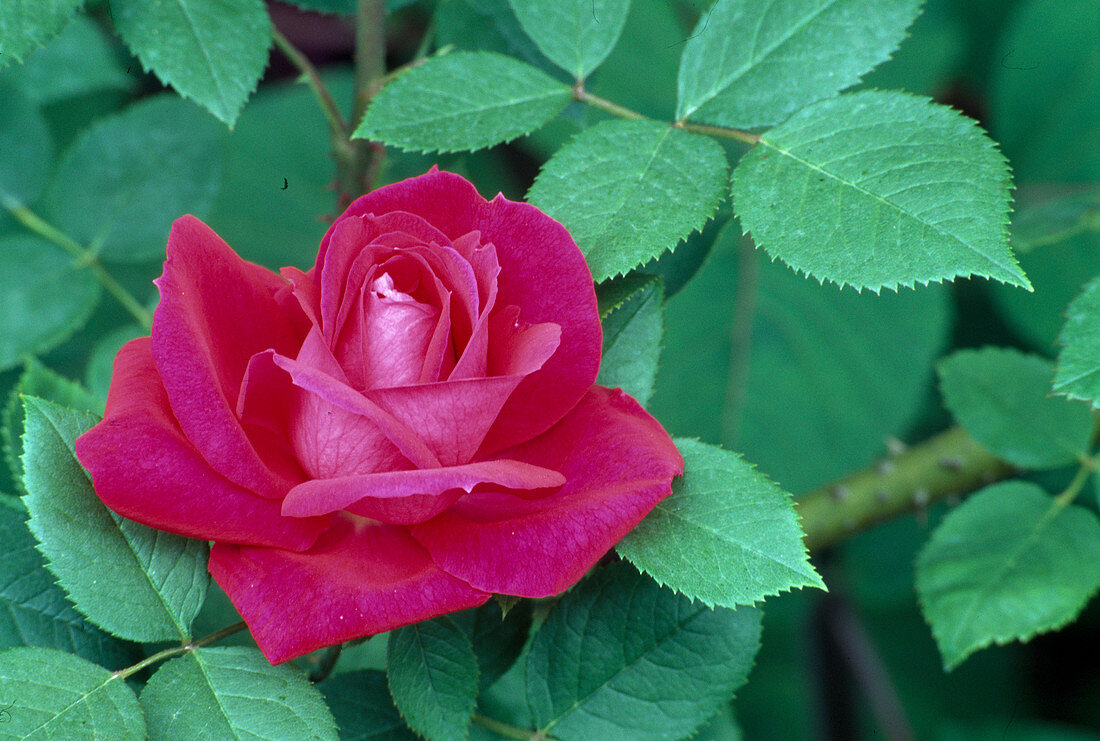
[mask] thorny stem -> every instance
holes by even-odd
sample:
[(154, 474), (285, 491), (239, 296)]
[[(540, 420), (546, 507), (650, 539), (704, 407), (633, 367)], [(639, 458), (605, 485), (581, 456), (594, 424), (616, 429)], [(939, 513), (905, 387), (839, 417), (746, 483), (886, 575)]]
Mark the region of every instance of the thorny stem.
[(1, 203), (23, 226), (59, 247), (73, 257), (79, 266), (87, 267), (104, 289), (116, 299), (147, 331), (152, 328), (152, 314), (106, 270), (94, 252), (82, 246), (71, 237), (47, 222), (18, 201), (5, 197)]
[(165, 660), (188, 653), (229, 636), (246, 628), (246, 624), (242, 621), (213, 632), (203, 638), (193, 642), (163, 650), (131, 666), (114, 673), (113, 678), (125, 679), (147, 667)]
[(329, 126), (334, 147), (342, 145), (348, 146), (348, 125), (341, 112), (321, 78), (319, 73), (306, 56), (290, 43), (288, 39), (275, 28), (273, 34), (274, 42), (288, 59), (302, 74), (316, 97)]

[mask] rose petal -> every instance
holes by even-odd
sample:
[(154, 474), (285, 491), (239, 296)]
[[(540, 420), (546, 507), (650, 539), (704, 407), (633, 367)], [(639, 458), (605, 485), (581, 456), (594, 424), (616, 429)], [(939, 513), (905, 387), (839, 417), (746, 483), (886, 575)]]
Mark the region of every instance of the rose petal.
[(163, 276), (156, 281), (162, 296), (154, 317), (151, 349), (175, 416), (188, 438), (215, 469), (238, 485), (268, 497), (279, 497), (294, 484), (271, 470), (262, 460), (235, 415), (241, 381), (251, 356), (270, 348), (292, 355), (299, 343), (291, 323), (273, 296), (286, 284), (274, 273), (239, 258), (208, 226), (188, 215), (176, 220), (169, 237)]
[(433, 520), (411, 527), (411, 532), (444, 570), (485, 591), (530, 597), (555, 595), (573, 584), (641, 520), (655, 504), (670, 493), (672, 477), (683, 473), (683, 459), (659, 423), (623, 392), (595, 386), (557, 426), (533, 440), (501, 455), (561, 472), (567, 483), (555, 494), (531, 500), (501, 492), (471, 493)]
[(311, 546), (330, 518), (296, 519), (281, 516), (279, 501), (262, 498), (230, 482), (210, 468), (178, 428), (153, 361), (149, 337), (141, 337), (126, 344), (117, 355), (104, 420), (76, 440), (76, 455), (90, 472), (96, 492), (108, 507), (124, 516), (162, 530), (196, 538), (301, 550)]
[(270, 548), (249, 548), (216, 543), (211, 550), (209, 569), (247, 623), (262, 653), (277, 664), (331, 644), (380, 633), (447, 613), (481, 605), (491, 596), (441, 571), (402, 527), (340, 520), (308, 552), (298, 553)]
[(323, 515), (343, 510), (361, 500), (369, 498), (402, 498), (417, 495), (436, 495), (455, 488), (469, 493), (478, 484), (492, 484), (499, 488), (514, 489), (539, 489), (561, 486), (565, 481), (563, 476), (555, 471), (519, 461), (496, 460), (432, 469), (418, 469), (402, 471), (385, 471), (359, 476), (311, 480), (298, 485), (288, 493), (283, 501), (282, 510), (284, 515), (296, 517)]

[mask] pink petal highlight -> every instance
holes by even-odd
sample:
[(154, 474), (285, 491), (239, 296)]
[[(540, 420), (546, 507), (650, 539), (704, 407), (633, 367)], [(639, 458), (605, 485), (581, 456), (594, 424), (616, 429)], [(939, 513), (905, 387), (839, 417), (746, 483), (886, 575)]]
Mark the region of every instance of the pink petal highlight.
[(532, 441), (501, 454), (508, 459), (523, 461), (563, 473), (567, 483), (556, 493), (532, 500), (504, 492), (473, 492), (436, 518), (411, 528), (411, 532), (444, 570), (485, 591), (529, 597), (546, 597), (569, 588), (671, 491), (671, 478), (683, 473), (683, 459), (662, 427), (632, 399), (622, 392), (595, 386), (555, 427)]
[(441, 571), (404, 528), (341, 520), (318, 540), (311, 550), (299, 553), (271, 548), (251, 548), (216, 543), (211, 550), (209, 569), (247, 623), (263, 654), (276, 665), (320, 648), (356, 638), (377, 634), (443, 614), (481, 605), (491, 596)]
[(200, 539), (302, 550), (311, 546), (330, 518), (294, 519), (281, 516), (281, 502), (259, 496), (230, 482), (211, 468), (179, 429), (154, 364), (148, 336), (127, 342), (117, 356), (104, 420), (76, 440), (76, 454), (91, 474), (95, 490), (107, 506), (122, 515), (158, 529)]

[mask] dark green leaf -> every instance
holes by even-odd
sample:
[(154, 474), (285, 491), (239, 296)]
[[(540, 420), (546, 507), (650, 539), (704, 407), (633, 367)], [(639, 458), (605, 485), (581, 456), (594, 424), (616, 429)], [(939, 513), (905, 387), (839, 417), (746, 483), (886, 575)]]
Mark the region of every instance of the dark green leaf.
[(83, 4), (83, 0), (8, 0), (0, 4), (0, 67), (16, 62), (22, 61), (25, 55), (57, 34), (72, 17), (76, 10)]
[(1002, 41), (990, 58), (1001, 63), (992, 65), (991, 129), (1004, 148), (1019, 181), (1095, 181), (1100, 179), (1100, 52), (1095, 30), (1100, 26), (1100, 0), (1036, 0), (1018, 5)]
[(1068, 307), (1066, 323), (1059, 338), (1062, 349), (1059, 353), (1053, 389), (1071, 398), (1089, 401), (1095, 407), (1100, 407), (1100, 278), (1088, 284), (1085, 289)]
[(137, 699), (124, 680), (111, 672), (76, 656), (48, 648), (14, 648), (0, 652), (0, 696), (5, 700), (4, 713), (5, 724), (0, 725), (0, 739), (6, 741), (20, 739), (91, 739), (107, 741), (141, 741), (146, 738), (146, 725)]
[(0, 370), (13, 367), (26, 355), (45, 352), (65, 340), (86, 322), (100, 296), (100, 287), (88, 268), (75, 264), (73, 258), (54, 245), (35, 236), (0, 236), (0, 293), (4, 298), (0, 305)]
[(112, 117), (101, 119), (78, 139), (61, 160), (48, 188), (45, 208), (52, 222), (107, 261), (138, 262), (162, 258), (172, 221), (187, 212), (203, 218), (210, 209), (218, 189), (222, 168), (225, 131), (194, 105), (168, 94), (147, 99)]
[(1030, 284), (1008, 247), (1006, 229), (1010, 180), (1006, 163), (993, 144), (970, 119), (927, 100), (897, 92), (867, 91), (825, 100), (803, 110), (765, 135), (737, 166), (731, 183), (735, 210), (758, 245), (798, 270), (820, 279), (875, 291), (975, 274), (1030, 289)]
[(930, 623), (947, 670), (955, 668), (970, 654), (993, 643), (1004, 644), (1014, 640), (1027, 640), (1038, 633), (1053, 630), (1071, 622), (1100, 585), (1100, 523), (1095, 514), (1083, 508), (1058, 502), (1032, 483), (1012, 481), (987, 487), (951, 512), (935, 531), (917, 560), (916, 585), (926, 620)]
[(483, 690), (491, 685), (513, 666), (525, 643), (532, 620), (532, 602), (512, 597), (515, 601), (507, 610), (507, 615), (498, 600), (494, 599), (478, 608), (463, 611), (450, 615), (451, 619), (468, 635), (477, 659), (479, 671), (479, 686)]
[(337, 740), (336, 725), (320, 693), (299, 670), (290, 665), (272, 666), (257, 649), (242, 647), (198, 648), (161, 666), (150, 679), (141, 694), (141, 705), (145, 710), (151, 741), (173, 741), (177, 739), (249, 739), (277, 741), (281, 739)]
[(713, 715), (745, 681), (759, 646), (761, 613), (749, 608), (708, 608), (659, 585), (623, 562), (601, 570), (573, 589), (555, 606), (533, 640), (527, 664), (527, 699), (542, 734), (565, 741), (580, 739), (620, 740), (684, 738)]
[(85, 621), (71, 606), (49, 572), (27, 526), (25, 513), (13, 507), (0, 506), (0, 541), (3, 545), (4, 555), (0, 562), (0, 648), (27, 646), (53, 648), (80, 656), (113, 669), (121, 668), (133, 663), (140, 658), (134, 649), (116, 640)]
[(26, 410), (23, 463), (27, 505), (31, 515), (30, 526), (53, 573), (77, 607), (91, 621), (118, 637), (137, 641), (188, 640), (190, 623), (201, 607), (208, 584), (206, 543), (162, 532), (120, 517), (105, 508), (96, 496), (88, 476), (73, 453), (74, 440), (97, 421), (94, 416), (31, 397), (24, 397)]
[(1088, 405), (1050, 395), (1055, 366), (1049, 361), (1036, 356), (1025, 355), (1014, 349), (988, 347), (980, 350), (960, 350), (939, 363), (940, 384), (946, 406), (973, 437), (992, 453), (1015, 465), (1027, 468), (1055, 468), (1072, 463), (1087, 454), (1094, 426), (1093, 418)]
[(609, 120), (581, 132), (546, 163), (528, 194), (528, 200), (564, 224), (582, 249), (597, 282), (624, 273), (672, 248), (692, 231), (697, 230), (714, 214), (724, 195), (727, 165), (723, 151), (715, 141), (658, 122)]
[(920, 15), (910, 28), (907, 37), (890, 59), (863, 78), (859, 87), (869, 89), (897, 89), (932, 97), (946, 91), (964, 69), (969, 42), (966, 27), (959, 15), (953, 0), (932, 0), (923, 4)]
[[(740, 240), (740, 227), (733, 222), (722, 232), (699, 274), (666, 305), (664, 351), (655, 395), (649, 408), (674, 435), (694, 436), (739, 452), (787, 491), (802, 492), (871, 464), (882, 453), (885, 436), (904, 436), (931, 390), (934, 364), (942, 352), (950, 332), (949, 296), (942, 286), (875, 295), (821, 286), (802, 277)], [(735, 311), (739, 329), (733, 329)]]
[(400, 76), (376, 95), (354, 136), (376, 140), (408, 150), (443, 151), (475, 150), (512, 140), (541, 126), (563, 110), (571, 99), (571, 88), (533, 67), (510, 57), (487, 52), (459, 52), (432, 59)]
[(603, 319), (603, 351), (597, 383), (610, 387), (619, 387), (632, 396), (643, 406), (647, 404), (653, 392), (660, 358), (663, 331), (662, 318), (663, 286), (660, 278), (654, 276)]
[(194, 100), (228, 125), (233, 125), (249, 95), (254, 91), (267, 63), (272, 36), (271, 22), (262, 0), (179, 0), (151, 3), (146, 0), (111, 0), (112, 16), (119, 34), (137, 55), (146, 69), (184, 96)]
[(677, 119), (690, 118), (725, 126), (750, 128), (778, 123), (798, 109), (832, 95), (858, 81), (861, 76), (886, 59), (904, 38), (905, 30), (917, 16), (922, 0), (775, 0), (766, 4), (745, 0), (718, 0), (710, 11), (704, 13), (684, 48), (679, 74)]
[(44, 398), (66, 407), (102, 415), (103, 403), (79, 385), (55, 373), (36, 361), (30, 361), (14, 388), (0, 418), (0, 431), (7, 463), (17, 482), (21, 480), (22, 474), (21, 456), (23, 451), (22, 436), (24, 428), (22, 395)]
[(731, 607), (752, 604), (789, 589), (807, 586), (826, 587), (809, 562), (791, 496), (776, 486), (735, 453), (684, 438), (675, 441), (685, 460), (685, 474), (673, 482), (673, 494), (658, 504), (642, 523), (617, 545), (618, 553), (662, 584), (704, 604)]
[(546, 56), (577, 79), (582, 80), (606, 59), (621, 34), (630, 6), (630, 0), (562, 0), (550, 3), (539, 0), (509, 0), (523, 29), (534, 41)]
[(7, 79), (20, 85), (26, 94), (40, 104), (48, 104), (81, 95), (109, 90), (130, 91), (134, 86), (135, 78), (125, 73), (121, 61), (97, 23), (84, 15), (77, 15), (53, 41), (43, 48), (32, 53), (20, 67), (8, 69)]
[(410, 727), (431, 741), (464, 740), (467, 735), (478, 692), (478, 668), (477, 659), (467, 634), (446, 616), (400, 628), (390, 634), (387, 655), (388, 682), (396, 705)]
[(106, 399), (113, 373), (113, 363), (118, 352), (125, 343), (132, 339), (149, 334), (148, 330), (136, 325), (128, 325), (112, 331), (100, 338), (96, 343), (89, 358), (85, 379), (88, 391), (99, 399)]
[(651, 284), (656, 279), (654, 275), (638, 272), (631, 273), (601, 282), (596, 287), (599, 316), (602, 321), (619, 308), (636, 294)]
[(386, 673), (376, 670), (364, 670), (339, 675), (322, 683), (319, 687), (340, 731), (340, 741), (416, 741), (419, 737), (408, 728), (394, 704), (388, 689)]
[(47, 123), (30, 97), (21, 89), (7, 82), (0, 81), (0, 100), (5, 101), (0, 108), (0, 151), (4, 152), (4, 156), (0, 161), (0, 208), (7, 203), (23, 203), (30, 202), (37, 198), (45, 184), (47, 173), (53, 157), (53, 144)]

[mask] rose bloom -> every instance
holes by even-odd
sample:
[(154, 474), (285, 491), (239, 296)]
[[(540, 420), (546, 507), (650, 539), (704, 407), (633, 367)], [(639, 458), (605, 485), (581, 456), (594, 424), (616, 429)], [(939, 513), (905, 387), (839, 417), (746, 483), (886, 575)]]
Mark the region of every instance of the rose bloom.
[(479, 605), (494, 593), (541, 598), (567, 590), (670, 491), (671, 480), (683, 471), (683, 460), (661, 425), (624, 392), (595, 385), (603, 340), (591, 275), (568, 231), (533, 206), (504, 199), (484, 200), (463, 177), (434, 170), (358, 198), (326, 232), (313, 269), (282, 268), (281, 276), (239, 258), (212, 230), (192, 216), (179, 218), (171, 230), (151, 336), (131, 340), (117, 355), (104, 420), (78, 439), (75, 448), (105, 505), (122, 515), (162, 530), (211, 541), (209, 570), (247, 622), (261, 650), (275, 664), (330, 645)]

